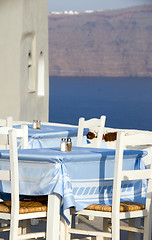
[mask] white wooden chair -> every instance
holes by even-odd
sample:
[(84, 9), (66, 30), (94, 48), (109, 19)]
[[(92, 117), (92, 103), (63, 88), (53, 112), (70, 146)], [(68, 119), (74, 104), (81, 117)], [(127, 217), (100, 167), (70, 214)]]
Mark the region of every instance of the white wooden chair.
[(0, 126), (5, 127), (12, 127), (13, 125), (13, 117), (8, 117), (5, 119), (0, 119)]
[[(6, 201), (0, 202), (0, 219), (3, 220), (10, 220), (10, 227), (5, 227), (0, 229), (2, 231), (10, 231), (9, 238), (9, 240), (26, 239), (31, 239), (44, 238), (46, 234), (45, 232), (29, 233), (27, 233), (27, 221), (34, 218), (45, 218), (47, 214), (46, 212), (47, 210), (47, 205), (45, 201), (35, 201), (37, 202), (31, 201), (33, 202), (27, 201), (19, 201), (19, 183), (18, 162), (17, 139), (17, 132), (14, 130), (10, 130), (8, 134), (0, 134), (0, 144), (4, 143), (9, 145), (10, 163), (10, 170), (0, 170), (0, 180), (3, 181), (10, 181), (11, 183), (11, 201)], [(19, 232), (19, 226), (23, 227), (22, 231)], [(24, 224), (19, 225), (21, 224), (18, 223), (22, 220)]]
[[(15, 129), (13, 130), (17, 132), (16, 133), (19, 143), (18, 141), (19, 144), (18, 145), (19, 148), (24, 149), (28, 148), (28, 126), (26, 125), (22, 125), (20, 129)], [(0, 127), (0, 134), (7, 134), (9, 130), (13, 129), (12, 127)], [(8, 143), (6, 142), (1, 141), (2, 145), (0, 143), (0, 149), (8, 149), (9, 147), (10, 146), (6, 144)]]
[[(107, 224), (105, 224), (105, 229), (102, 231), (92, 231), (81, 229), (77, 229), (70, 227), (66, 225), (66, 240), (71, 239), (71, 234), (80, 234), (90, 236), (95, 236), (91, 239), (103, 239), (101, 238), (107, 239), (112, 238), (112, 240), (120, 240), (120, 228), (128, 231), (142, 233), (144, 234), (143, 240), (151, 240), (152, 210), (151, 204), (152, 200), (152, 162), (149, 169), (142, 170), (122, 171), (123, 159), (123, 152), (126, 145), (137, 145), (152, 144), (152, 136), (150, 135), (139, 134), (138, 136), (132, 135), (125, 136), (124, 132), (119, 132), (117, 135), (116, 149), (115, 158), (114, 179), (113, 183), (113, 187), (112, 206), (109, 206), (93, 204), (89, 206), (85, 209), (74, 213), (81, 217), (86, 216), (100, 217), (104, 219)], [(138, 180), (141, 179), (149, 179), (146, 200), (146, 205), (141, 204), (137, 204), (132, 202), (125, 202), (120, 204), (121, 183), (124, 179), (125, 181), (134, 180)], [(120, 220), (128, 219), (132, 219), (143, 218), (144, 216), (144, 228), (139, 228), (128, 226), (120, 226)], [(112, 232), (108, 231), (108, 219), (111, 219), (111, 228)]]
[[(84, 119), (86, 118), (81, 118), (79, 119), (78, 128), (77, 142), (77, 146), (86, 147), (95, 147), (100, 148), (101, 146), (103, 134), (106, 119), (106, 115), (105, 117), (104, 115), (99, 118), (101, 119), (94, 118), (87, 120)], [(97, 134), (96, 139), (94, 139), (91, 143), (87, 144), (83, 144), (83, 136), (84, 128), (88, 128), (90, 130), (95, 130), (96, 134)]]

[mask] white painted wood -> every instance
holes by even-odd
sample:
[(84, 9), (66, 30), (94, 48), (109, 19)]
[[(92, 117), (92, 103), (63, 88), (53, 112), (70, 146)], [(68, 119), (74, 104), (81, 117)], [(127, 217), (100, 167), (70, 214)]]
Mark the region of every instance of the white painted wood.
[(5, 180), (6, 181), (10, 181), (11, 179), (11, 175), (9, 170), (1, 170), (1, 175), (0, 179), (4, 181)]
[[(67, 226), (67, 231), (69, 234), (73, 233), (91, 235), (98, 237), (104, 237), (105, 240), (108, 237), (112, 237), (112, 240), (120, 240), (120, 229), (135, 232), (140, 232), (144, 233), (144, 240), (151, 240), (152, 213), (152, 172), (152, 160), (149, 169), (142, 170), (122, 171), (123, 161), (123, 153), (126, 146), (134, 146), (139, 145), (143, 146), (148, 144), (152, 146), (152, 134), (142, 133), (129, 134), (129, 135), (125, 134), (122, 130), (117, 133), (116, 149), (115, 158), (114, 179), (113, 184), (112, 209), (112, 213), (106, 212), (96, 211), (82, 210), (75, 213), (79, 215), (90, 216), (96, 216), (106, 219), (111, 219), (112, 235), (109, 233), (107, 233), (108, 229), (108, 224), (104, 224), (103, 230), (107, 230), (102, 232), (96, 232), (77, 229), (70, 227), (72, 226)], [(149, 179), (148, 184), (147, 194), (146, 201), (146, 205), (144, 210), (135, 211), (127, 212), (119, 212), (120, 205), (121, 183), (122, 180), (131, 180), (145, 179)], [(129, 221), (133, 221), (138, 218), (144, 218), (145, 219), (144, 224), (144, 229), (140, 228), (136, 228), (139, 226), (124, 226), (120, 227), (120, 219), (132, 219)], [(131, 234), (131, 239), (134, 239), (135, 234)], [(71, 238), (66, 238), (68, 240)], [(80, 120), (83, 121), (85, 120)]]
[(6, 126), (9, 127), (13, 127), (13, 118), (14, 117), (11, 116), (7, 117), (6, 122)]
[(0, 119), (0, 126), (4, 127), (5, 125), (6, 127), (6, 120), (4, 119)]
[(132, 180), (136, 179), (137, 180), (142, 179), (146, 179), (146, 178), (148, 179), (150, 174), (152, 174), (152, 170), (150, 169), (147, 169), (145, 170), (128, 171), (123, 171), (121, 174), (121, 179), (124, 180)]
[(19, 216), (19, 220), (31, 219), (38, 218), (46, 218), (47, 214), (46, 212), (39, 212), (38, 216), (37, 213), (30, 213), (20, 214)]
[(36, 233), (29, 233), (25, 235), (18, 235), (16, 239), (20, 240), (31, 239), (45, 238), (45, 232), (38, 232)]
[(89, 216), (89, 220), (92, 221), (94, 220), (94, 216)]
[[(119, 227), (123, 230), (128, 231), (130, 231), (134, 233), (144, 233), (144, 229), (138, 229), (135, 227), (123, 226)], [(129, 239), (133, 239), (135, 238), (130, 236)], [(132, 219), (131, 218), (131, 220), (132, 220)]]
[(142, 145), (140, 146), (147, 145), (152, 145), (152, 132), (143, 133), (141, 132), (142, 133), (137, 133), (127, 134), (126, 132), (125, 137), (125, 138), (124, 142), (125, 146), (137, 146)]
[(107, 233), (103, 232), (105, 233), (102, 232), (92, 231), (77, 229), (70, 229), (69, 232), (72, 233), (81, 234), (85, 235), (92, 236), (92, 235), (102, 237), (103, 236), (109, 238), (111, 238), (111, 233), (105, 232)]
[(14, 117), (10, 116), (5, 119), (0, 119), (0, 126), (5, 127), (12, 127), (13, 125), (13, 118)]
[(61, 215), (60, 217), (60, 225), (59, 236), (59, 240), (64, 240), (65, 238), (66, 234), (65, 230), (66, 232), (65, 226), (66, 222), (65, 224), (65, 220)]
[[(0, 132), (1, 136), (0, 141), (0, 145), (8, 145), (9, 144), (8, 140), (9, 140), (7, 135), (5, 134), (2, 133), (4, 132), (1, 132), (2, 131), (5, 129), (3, 127), (2, 129), (0, 129)], [(8, 133), (8, 130), (7, 131)]]
[(78, 215), (92, 216), (90, 215), (94, 216), (99, 217), (111, 218), (112, 214), (111, 212), (107, 212), (95, 211), (91, 210), (93, 211), (87, 210), (82, 210), (76, 213), (80, 214)]
[(11, 178), (11, 213), (10, 232), (10, 240), (18, 239), (17, 238), (18, 233), (18, 229), (19, 221), (18, 223), (19, 215), (19, 182), (18, 163), (18, 158), (17, 147), (17, 143), (16, 132), (12, 130), (9, 135), (10, 151), (10, 160)]
[(20, 146), (23, 150), (24, 149), (28, 148), (28, 126), (26, 125), (22, 125), (21, 128), (13, 129), (15, 128), (7, 127), (1, 127), (0, 130), (1, 137), (0, 138), (0, 149), (9, 149), (9, 139), (8, 135), (7, 135), (10, 130), (14, 130), (16, 132), (16, 136), (19, 141), (21, 142)]
[(48, 196), (48, 201), (47, 218), (47, 225), (46, 236), (46, 240), (59, 240), (59, 234), (60, 218), (60, 196), (56, 194), (53, 194)]
[[(93, 236), (91, 240), (103, 240), (103, 237), (97, 237), (99, 236), (95, 237), (95, 239)], [(105, 239), (104, 238), (104, 240), (105, 240)]]
[(22, 133), (23, 131), (23, 136), (21, 136), (21, 148), (23, 149), (27, 149), (28, 147), (28, 126), (26, 125), (22, 125), (21, 128), (23, 130)]
[[(110, 212), (94, 211), (86, 210), (82, 210), (78, 212), (77, 213), (77, 214), (87, 216), (91, 215), (91, 214), (97, 217), (108, 218), (112, 218), (112, 213)], [(125, 212), (121, 212), (120, 215), (120, 219), (123, 220), (123, 219), (136, 218), (137, 216), (142, 217), (146, 216), (147, 214), (147, 210), (141, 210), (139, 211)]]
[(10, 220), (11, 216), (11, 214), (5, 213), (1, 213), (0, 211), (0, 219)]
[(92, 141), (89, 145), (89, 147), (96, 147), (100, 148), (101, 146), (103, 134), (105, 125), (106, 117), (107, 116), (101, 116), (100, 119), (94, 118), (87, 120), (83, 119), (85, 118), (80, 118), (79, 120), (78, 127), (77, 144), (77, 146), (86, 147), (88, 146), (87, 144), (83, 144), (83, 134), (84, 128), (89, 128), (89, 130), (95, 130), (97, 133), (97, 139), (94, 140), (96, 141)]

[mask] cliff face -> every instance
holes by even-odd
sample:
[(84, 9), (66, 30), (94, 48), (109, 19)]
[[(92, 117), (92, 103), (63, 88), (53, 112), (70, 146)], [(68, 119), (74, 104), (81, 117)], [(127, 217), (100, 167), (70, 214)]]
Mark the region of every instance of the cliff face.
[(88, 13), (83, 13), (76, 15), (63, 14), (57, 15), (49, 13), (49, 65), (50, 75), (65, 76), (152, 76), (152, 4), (120, 10), (116, 10)]

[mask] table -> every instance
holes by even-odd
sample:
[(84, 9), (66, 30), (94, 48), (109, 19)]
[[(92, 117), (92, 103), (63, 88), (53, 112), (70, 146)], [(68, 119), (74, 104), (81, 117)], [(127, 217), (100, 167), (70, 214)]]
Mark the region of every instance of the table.
[[(41, 149), (18, 149), (19, 163), (20, 190), (20, 194), (27, 195), (49, 195), (48, 209), (48, 239), (58, 240), (59, 232), (59, 226), (60, 212), (68, 222), (69, 218), (69, 208), (73, 206), (79, 211), (92, 203), (108, 204), (111, 203), (112, 193), (112, 184), (114, 165), (114, 158), (115, 150), (109, 149), (102, 149), (73, 147), (72, 152), (60, 152), (59, 148)], [(128, 185), (124, 182), (122, 189), (121, 200), (133, 200), (144, 204), (146, 191), (146, 182), (138, 181), (133, 181)], [(124, 162), (123, 169), (127, 170), (136, 169), (145, 169), (143, 158), (146, 154), (146, 152), (138, 150), (125, 150), (124, 155)], [(1, 169), (9, 169), (9, 154), (8, 150), (0, 150), (0, 165)], [(10, 192), (10, 186), (4, 182), (1, 182), (0, 187), (0, 192)], [(59, 212), (60, 203), (62, 204)], [(142, 185), (142, 191), (141, 188), (141, 183)]]
[[(78, 127), (63, 126), (59, 126), (47, 125), (43, 124), (41, 125), (41, 129), (33, 129), (33, 125), (32, 124), (28, 124), (28, 132), (29, 144), (29, 148), (46, 148), (59, 147), (60, 145), (61, 138), (71, 138), (73, 147), (74, 146), (76, 146), (77, 142), (77, 137)], [(89, 130), (88, 128), (84, 129), (84, 136), (83, 141), (85, 144), (87, 140), (86, 136)], [(20, 125), (15, 125), (12, 127), (16, 128), (20, 128), (22, 126)]]

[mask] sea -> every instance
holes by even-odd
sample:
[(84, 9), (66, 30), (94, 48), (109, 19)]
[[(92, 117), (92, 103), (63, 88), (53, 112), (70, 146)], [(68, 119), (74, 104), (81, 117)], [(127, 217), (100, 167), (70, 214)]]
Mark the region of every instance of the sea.
[(106, 127), (126, 129), (152, 130), (152, 77), (82, 77), (68, 77), (50, 76), (49, 81), (49, 122), (63, 123), (77, 125), (80, 117), (84, 117), (86, 119), (94, 118), (98, 118), (102, 115), (106, 115)]

